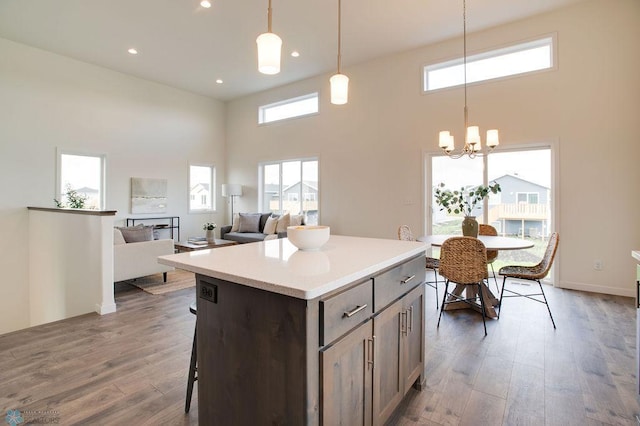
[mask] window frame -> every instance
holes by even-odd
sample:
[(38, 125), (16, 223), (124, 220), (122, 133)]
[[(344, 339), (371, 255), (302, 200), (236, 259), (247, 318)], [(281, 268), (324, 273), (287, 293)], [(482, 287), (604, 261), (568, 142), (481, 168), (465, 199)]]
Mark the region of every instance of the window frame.
[(284, 163), (295, 162), (300, 162), (300, 188), (298, 192), (298, 202), (301, 210), (300, 214), (305, 214), (302, 208), (307, 200), (302, 199), (304, 175), (304, 164), (310, 162), (316, 162), (317, 166), (318, 192), (315, 200), (317, 204), (317, 221), (320, 223), (320, 162), (320, 158), (316, 156), (314, 157), (295, 158), (280, 160), (260, 162), (258, 166), (259, 184), (258, 204), (262, 210), (264, 210), (265, 194), (265, 167), (277, 165), (279, 168), (279, 186), (278, 191), (279, 209), (273, 213), (283, 214), (283, 203), (288, 196), (284, 198), (284, 190), (288, 186), (283, 184), (282, 176)]
[[(557, 70), (558, 59), (557, 54), (557, 33), (550, 33), (533, 38), (497, 47), (492, 48), (467, 55), (467, 73), (469, 73), (469, 68), (475, 62), (499, 57), (505, 55), (521, 52), (548, 45), (550, 48), (550, 66), (546, 68), (538, 69), (473, 81), (467, 80), (467, 86), (469, 86), (508, 79), (521, 77), (539, 73)], [(428, 89), (428, 72), (435, 71), (459, 66), (464, 63), (464, 56), (455, 57), (455, 58), (443, 61), (431, 62), (423, 65), (421, 69), (421, 85), (423, 94), (430, 94), (444, 90), (453, 89), (464, 85), (464, 81), (460, 81), (460, 83), (432, 89)]]
[[(216, 172), (216, 168), (214, 164), (210, 163), (189, 162), (188, 167), (188, 173), (187, 180), (188, 184), (187, 193), (187, 209), (189, 214), (208, 213), (217, 211), (217, 207)], [(191, 167), (206, 167), (210, 168), (210, 177), (211, 181), (210, 185), (211, 207), (209, 208), (204, 208), (196, 209), (191, 207), (192, 197), (191, 191), (192, 187), (191, 182)], [(194, 194), (193, 201), (197, 199)]]
[(66, 155), (73, 156), (91, 157), (100, 159), (100, 172), (99, 170), (100, 180), (99, 189), (100, 193), (98, 210), (106, 210), (106, 164), (107, 156), (103, 153), (97, 153), (75, 150), (70, 150), (62, 148), (56, 148), (56, 181), (55, 198), (62, 201), (63, 197), (62, 188), (62, 156)]
[[(313, 92), (307, 94), (282, 100), (268, 104), (262, 105), (258, 107), (258, 125), (268, 125), (274, 123), (315, 115), (319, 114), (320, 105), (319, 92)], [(314, 98), (316, 101), (316, 111), (312, 112), (294, 115), (278, 119), (266, 121), (267, 110), (292, 104)]]

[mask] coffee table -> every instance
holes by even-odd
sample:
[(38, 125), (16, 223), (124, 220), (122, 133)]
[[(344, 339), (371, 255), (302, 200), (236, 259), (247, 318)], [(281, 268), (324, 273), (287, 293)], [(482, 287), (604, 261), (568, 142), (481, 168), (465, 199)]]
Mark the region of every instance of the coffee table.
[(205, 244), (196, 244), (186, 241), (173, 243), (175, 248), (178, 252), (188, 252), (192, 251), (208, 249), (224, 247), (230, 246), (238, 244), (237, 242), (228, 240), (220, 239), (215, 239), (214, 242), (208, 242)]

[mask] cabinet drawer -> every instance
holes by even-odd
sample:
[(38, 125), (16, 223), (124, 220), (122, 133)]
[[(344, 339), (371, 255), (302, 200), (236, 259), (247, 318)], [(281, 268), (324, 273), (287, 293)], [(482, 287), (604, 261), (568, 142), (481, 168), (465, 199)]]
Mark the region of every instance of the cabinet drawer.
[(374, 311), (377, 312), (411, 290), (419, 284), (423, 283), (425, 278), (425, 257), (419, 256), (375, 277), (374, 278), (374, 303), (375, 301)]
[(320, 311), (320, 347), (330, 343), (370, 317), (373, 312), (373, 293), (372, 280), (368, 280), (350, 289), (321, 301), (319, 305)]

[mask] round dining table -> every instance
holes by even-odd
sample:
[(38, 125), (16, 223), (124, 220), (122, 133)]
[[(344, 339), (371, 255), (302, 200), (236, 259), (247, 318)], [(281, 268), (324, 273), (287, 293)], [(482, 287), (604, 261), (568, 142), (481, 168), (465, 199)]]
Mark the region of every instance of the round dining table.
[[(514, 250), (527, 249), (535, 246), (532, 241), (519, 238), (495, 236), (480, 235), (477, 238), (485, 245), (486, 250)], [(495, 309), (499, 302), (497, 298), (483, 281), (479, 286), (485, 301), (485, 312), (488, 318), (498, 318)], [(440, 247), (446, 239), (453, 237), (459, 237), (462, 235), (432, 235), (419, 237), (417, 240), (433, 247)], [(466, 291), (467, 298), (474, 297), (476, 292), (473, 288), (469, 288), (462, 284), (456, 284), (456, 288), (451, 293), (453, 298), (461, 298), (462, 291)], [(454, 302), (447, 305), (444, 310), (464, 309), (470, 307), (478, 311), (482, 312), (480, 305), (476, 303), (472, 303)], [(453, 300), (450, 297), (449, 301)]]
[[(477, 238), (485, 245), (486, 250), (515, 250), (531, 248), (535, 245), (532, 241), (519, 238), (479, 235)], [(458, 237), (462, 235), (432, 235), (420, 237), (417, 240), (436, 247), (440, 247), (445, 240), (452, 237)]]

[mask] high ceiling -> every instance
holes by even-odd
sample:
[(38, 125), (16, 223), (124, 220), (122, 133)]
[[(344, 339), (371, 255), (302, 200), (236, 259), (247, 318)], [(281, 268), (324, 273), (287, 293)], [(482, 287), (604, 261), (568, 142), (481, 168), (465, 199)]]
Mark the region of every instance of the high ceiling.
[[(273, 31), (283, 39), (282, 71), (277, 75), (262, 75), (257, 70), (256, 36), (267, 30), (267, 0), (211, 0), (212, 8), (204, 8), (195, 0), (0, 0), (0, 37), (67, 56), (75, 59), (221, 100), (228, 100), (335, 70), (337, 53), (337, 0), (272, 0), (273, 14)], [(462, 0), (343, 0), (342, 5), (342, 68), (395, 52), (407, 50), (462, 34)], [(467, 0), (467, 31), (471, 32), (545, 12), (585, 0)], [(140, 52), (135, 57), (126, 52), (133, 46)], [(289, 55), (295, 49), (301, 55), (296, 59)], [(217, 84), (215, 79), (223, 79), (223, 84)]]

